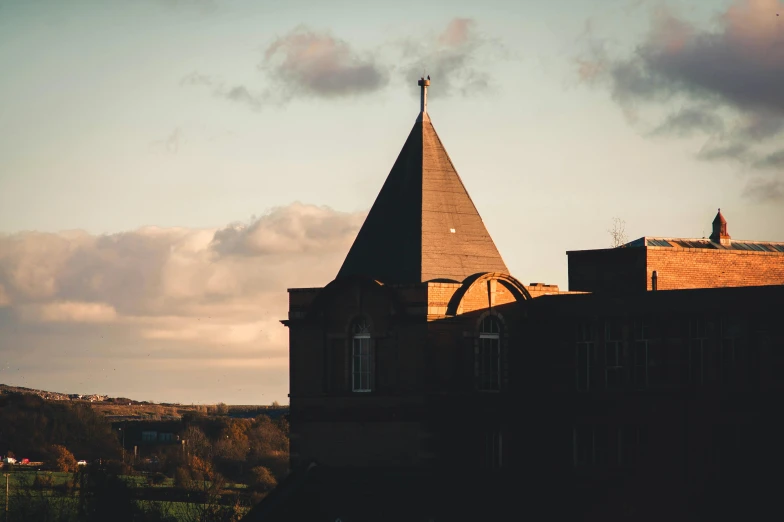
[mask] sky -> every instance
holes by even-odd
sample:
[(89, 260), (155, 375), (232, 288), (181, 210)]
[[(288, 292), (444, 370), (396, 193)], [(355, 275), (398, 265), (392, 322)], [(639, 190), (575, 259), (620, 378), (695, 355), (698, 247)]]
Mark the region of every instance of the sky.
[(159, 402), (251, 404), (288, 403), (287, 330), (278, 322), (287, 316), (287, 288), (327, 285), (336, 273), (420, 111), (416, 79), (430, 74), (428, 113), (512, 275), (525, 284), (540, 282), (568, 288), (566, 251), (608, 247), (614, 217), (623, 220), (629, 241), (642, 236), (705, 237), (720, 206), (733, 239), (784, 241), (784, 7), (780, 0), (690, 1), (608, 0), (437, 2), (197, 0), (0, 0), (0, 383), (71, 393), (97, 393)]

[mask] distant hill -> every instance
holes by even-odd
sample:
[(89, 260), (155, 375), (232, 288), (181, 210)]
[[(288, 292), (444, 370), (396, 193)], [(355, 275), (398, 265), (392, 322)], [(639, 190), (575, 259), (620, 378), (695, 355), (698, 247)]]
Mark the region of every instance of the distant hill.
[(76, 394), (68, 394), (8, 385), (0, 384), (0, 395), (7, 394), (21, 394), (34, 395), (46, 400), (57, 401), (72, 401), (84, 403), (90, 403), (93, 409), (103, 414), (111, 420), (155, 420), (178, 419), (185, 413), (199, 413), (209, 415), (252, 418), (260, 414), (266, 414), (273, 418), (288, 413), (288, 406), (282, 406), (275, 404), (271, 406), (261, 405), (226, 405), (221, 403), (214, 405), (185, 405), (173, 403), (154, 403), (147, 401), (138, 401), (122, 397), (111, 397), (95, 394), (88, 395)]
[(0, 394), (11, 393), (35, 395), (44, 399), (51, 400), (78, 400), (92, 402), (97, 402), (109, 400), (113, 400), (104, 395), (95, 395), (67, 394), (34, 389), (22, 387), (0, 384)]

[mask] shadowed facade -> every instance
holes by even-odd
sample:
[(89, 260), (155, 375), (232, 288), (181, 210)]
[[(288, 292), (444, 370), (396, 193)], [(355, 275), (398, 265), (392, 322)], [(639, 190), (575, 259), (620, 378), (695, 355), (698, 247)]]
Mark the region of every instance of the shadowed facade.
[[(378, 520), (497, 520), (528, 515), (557, 520), (701, 520), (729, 513), (746, 516), (776, 505), (765, 488), (782, 480), (761, 482), (760, 462), (777, 469), (784, 461), (772, 433), (771, 409), (784, 391), (784, 335), (776, 312), (784, 308), (784, 287), (774, 278), (783, 257), (767, 251), (765, 287), (683, 289), (689, 277), (674, 291), (646, 290), (646, 266), (636, 254), (634, 242), (611, 251), (611, 262), (581, 268), (570, 254), (570, 282), (573, 267), (593, 278), (591, 291), (564, 292), (551, 285), (525, 285), (510, 275), (431, 124), (426, 108), (428, 80), (421, 79), (421, 113), (335, 280), (322, 288), (289, 289), (289, 313), (290, 377), (291, 475), (245, 517), (249, 520)], [(725, 219), (717, 217), (717, 249), (731, 246)]]

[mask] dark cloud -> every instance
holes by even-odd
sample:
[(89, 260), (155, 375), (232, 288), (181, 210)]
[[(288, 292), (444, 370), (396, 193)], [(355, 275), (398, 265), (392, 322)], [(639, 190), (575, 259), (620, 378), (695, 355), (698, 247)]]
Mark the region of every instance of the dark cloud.
[(765, 169), (784, 170), (784, 149), (782, 149), (767, 155), (755, 161), (754, 166), (759, 169)]
[(260, 68), (266, 71), (272, 81), (283, 86), (289, 96), (311, 96), (333, 98), (374, 92), (384, 87), (389, 80), (385, 69), (371, 55), (361, 55), (353, 50), (349, 44), (326, 33), (317, 32), (304, 27), (300, 27), (273, 42), (267, 49)]
[(249, 90), (245, 87), (240, 85), (236, 85), (224, 91), (219, 91), (219, 94), (228, 99), (234, 102), (247, 105), (249, 107), (256, 110), (260, 109), (264, 100), (264, 96), (251, 94)]
[[(784, 11), (784, 3), (777, 0), (738, 0), (719, 15), (716, 29), (702, 29), (661, 8), (654, 14), (650, 32), (630, 56), (615, 58), (609, 56), (601, 40), (589, 39), (585, 55), (577, 59), (578, 75), (586, 83), (605, 85), (631, 122), (637, 122), (641, 106), (665, 107), (670, 103), (680, 103), (683, 108), (660, 123), (652, 134), (688, 135), (699, 132), (710, 139), (696, 157), (708, 160), (735, 160), (751, 168), (778, 169), (778, 176), (784, 179), (784, 168), (775, 156), (765, 155), (765, 143), (781, 140), (784, 129), (784, 21), (776, 14)], [(750, 186), (746, 194), (759, 194), (758, 186)]]
[(759, 202), (776, 202), (784, 200), (784, 182), (776, 179), (772, 179), (753, 178), (747, 185), (744, 191), (744, 196)]
[(696, 106), (682, 108), (679, 112), (670, 114), (653, 132), (654, 135), (675, 134), (683, 136), (690, 135), (696, 132), (713, 133), (722, 130), (724, 125), (723, 119), (710, 109)]
[(697, 154), (697, 158), (708, 161), (735, 160), (744, 163), (750, 154), (748, 145), (740, 142), (722, 143), (715, 140), (708, 140)]
[(245, 86), (237, 85), (227, 87), (223, 80), (214, 76), (203, 74), (197, 71), (194, 71), (184, 76), (180, 81), (180, 86), (198, 86), (210, 88), (215, 96), (221, 98), (240, 104), (244, 105), (254, 110), (259, 110), (266, 102), (271, 101), (269, 94), (264, 92), (256, 94), (251, 93)]
[(473, 19), (455, 18), (449, 22), (444, 30), (428, 38), (410, 39), (385, 45), (393, 50), (393, 56), (382, 57), (380, 52), (358, 52), (346, 42), (328, 33), (301, 26), (268, 44), (258, 68), (268, 80), (262, 90), (255, 90), (243, 85), (230, 85), (220, 78), (195, 71), (184, 76), (179, 83), (184, 86), (197, 86), (209, 88), (215, 96), (258, 110), (268, 104), (282, 104), (298, 97), (315, 97), (331, 99), (372, 93), (382, 90), (388, 85), (391, 70), (408, 78), (407, 85), (413, 90), (417, 89), (415, 79), (424, 74), (432, 75), (436, 87), (430, 96), (473, 95), (485, 92), (492, 88), (483, 67), (489, 59), (503, 57), (508, 54), (498, 41), (480, 36), (476, 30), (476, 23)]
[[(419, 57), (403, 66), (403, 70), (411, 89), (418, 89), (414, 81), (409, 81), (429, 74), (433, 80), (433, 89), (429, 92), (432, 97), (445, 97), (455, 95), (469, 96), (481, 94), (488, 91), (490, 84), (482, 66), (487, 60), (488, 53), (481, 53), (483, 47), (499, 46), (497, 42), (486, 39), (476, 33), (476, 21), (466, 18), (455, 18), (449, 22), (444, 31), (432, 38), (420, 40), (408, 40), (402, 44), (403, 55)], [(495, 49), (496, 56), (502, 54), (500, 49)]]

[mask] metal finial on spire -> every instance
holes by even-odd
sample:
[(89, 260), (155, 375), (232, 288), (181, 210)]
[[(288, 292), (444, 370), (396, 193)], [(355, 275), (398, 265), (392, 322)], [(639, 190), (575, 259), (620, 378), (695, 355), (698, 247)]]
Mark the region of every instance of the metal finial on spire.
[(427, 113), (427, 89), (430, 84), (430, 78), (428, 74), (428, 78), (421, 77), (417, 84), (421, 87), (420, 106), (420, 113), (419, 117), (417, 121), (422, 121), (429, 120)]

